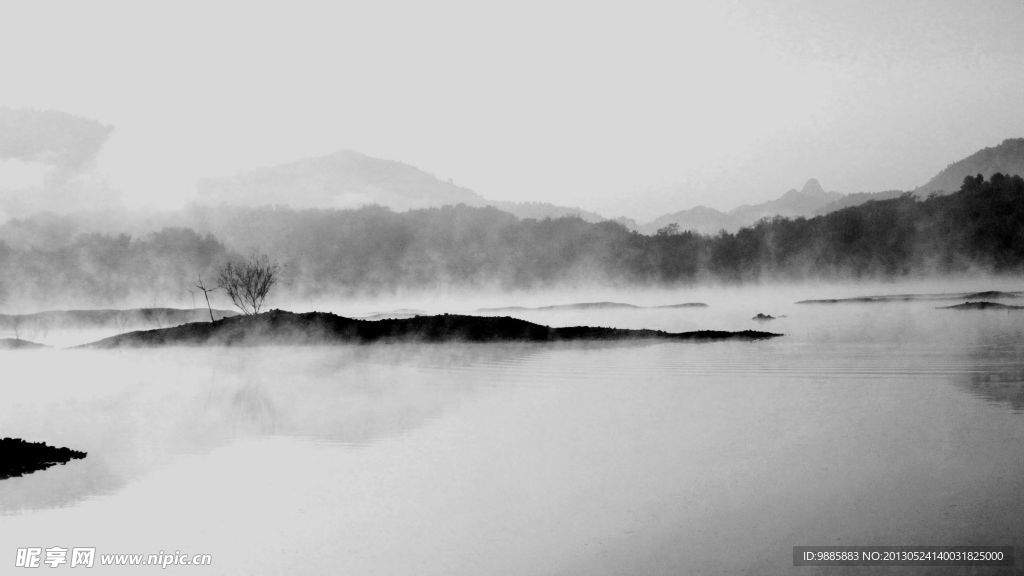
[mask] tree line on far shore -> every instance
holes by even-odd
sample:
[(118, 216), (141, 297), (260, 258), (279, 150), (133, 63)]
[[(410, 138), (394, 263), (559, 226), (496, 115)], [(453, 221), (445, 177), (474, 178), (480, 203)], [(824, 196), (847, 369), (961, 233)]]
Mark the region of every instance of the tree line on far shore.
[[(636, 233), (615, 222), (588, 223), (578, 218), (520, 220), (498, 209), (454, 206), (397, 213), (377, 206), (353, 210), (295, 210), (277, 207), (192, 208), (163, 218), (159, 231), (138, 234), (91, 232), (74, 234), (74, 216), (20, 220), (0, 226), (0, 300), (30, 297), (35, 301), (81, 300), (119, 302), (127, 293), (156, 303), (183, 297), (199, 274), (212, 279), (225, 262), (258, 250), (280, 265), (281, 289), (297, 294), (346, 294), (407, 288), (449, 287), (532, 288), (587, 282), (672, 285), (714, 281), (740, 282), (845, 278), (876, 279), (971, 271), (1018, 274), (1024, 271), (1024, 179), (996, 174), (992, 178), (967, 177), (958, 193), (921, 199), (908, 194), (895, 199), (871, 202), (812, 218), (771, 218), (733, 233), (702, 235), (669, 226), (650, 236)], [(33, 233), (47, 242), (32, 242)]]

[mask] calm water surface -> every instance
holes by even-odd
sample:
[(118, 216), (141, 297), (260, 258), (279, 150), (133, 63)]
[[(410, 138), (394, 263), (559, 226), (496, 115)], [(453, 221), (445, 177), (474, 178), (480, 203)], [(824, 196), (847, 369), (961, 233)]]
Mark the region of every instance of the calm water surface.
[[(2, 353), (4, 401), (0, 408), (0, 434), (88, 450), (88, 458), (0, 484), (0, 573), (12, 572), (17, 547), (97, 547), (97, 553), (212, 553), (213, 567), (170, 567), (169, 572), (225, 574), (814, 574), (790, 565), (793, 545), (1015, 545), (1024, 556), (1024, 312), (936, 310), (937, 301), (796, 306), (799, 297), (832, 297), (836, 294), (779, 294), (753, 290), (678, 296), (675, 301), (703, 300), (711, 306), (701, 309), (522, 312), (519, 317), (556, 325), (586, 324), (669, 330), (765, 328), (787, 336), (759, 342), (541, 346), (450, 345), (97, 352), (66, 350)], [(786, 316), (764, 325), (749, 319), (756, 311)], [(871, 569), (846, 569), (843, 574), (871, 573)]]

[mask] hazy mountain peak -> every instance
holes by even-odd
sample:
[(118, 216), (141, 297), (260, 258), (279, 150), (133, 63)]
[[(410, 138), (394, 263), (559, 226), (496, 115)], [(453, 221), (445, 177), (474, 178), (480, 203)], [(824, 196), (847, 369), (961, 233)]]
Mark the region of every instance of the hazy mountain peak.
[(247, 171), (227, 178), (207, 179), (199, 183), (200, 196), (204, 201), (248, 205), (286, 204), (296, 208), (354, 208), (370, 204), (377, 204), (400, 210), (455, 204), (481, 205), (485, 203), (484, 199), (473, 191), (439, 179), (413, 166), (401, 162), (376, 158), (350, 150), (341, 150), (329, 154)]
[(788, 204), (797, 203), (816, 202), (823, 198), (836, 195), (826, 192), (818, 180), (814, 178), (810, 178), (803, 186), (800, 190), (795, 189), (791, 189), (778, 199), (764, 204), (774, 208), (776, 204)]
[(1024, 138), (1008, 138), (997, 146), (984, 148), (959, 161), (952, 163), (934, 177), (926, 184), (916, 189), (916, 193), (922, 195), (937, 192), (951, 193), (959, 190), (965, 177), (980, 174), (987, 178), (996, 173), (1000, 173), (1008, 175), (1024, 175)]
[(340, 150), (329, 154), (247, 171), (228, 178), (209, 179), (199, 182), (200, 198), (207, 202), (249, 206), (268, 205), (288, 205), (294, 208), (356, 208), (367, 205), (379, 205), (398, 211), (462, 204), (473, 206), (492, 206), (521, 218), (552, 218), (576, 216), (592, 222), (605, 220), (602, 216), (582, 209), (539, 202), (513, 202), (491, 201), (471, 190), (440, 179), (410, 164), (373, 157), (353, 150)]
[(825, 191), (818, 180), (815, 178), (810, 178), (804, 185), (800, 192), (802, 195), (814, 195), (818, 196), (825, 195)]
[(842, 196), (838, 193), (825, 191), (817, 179), (811, 177), (800, 190), (791, 189), (777, 199), (753, 205), (742, 205), (725, 213), (702, 206), (696, 207), (662, 216), (640, 228), (644, 233), (653, 233), (658, 229), (673, 223), (678, 224), (682, 230), (692, 230), (704, 233), (713, 233), (723, 229), (733, 231), (743, 226), (750, 225), (765, 217), (778, 216), (795, 217), (812, 215), (819, 208), (836, 200)]

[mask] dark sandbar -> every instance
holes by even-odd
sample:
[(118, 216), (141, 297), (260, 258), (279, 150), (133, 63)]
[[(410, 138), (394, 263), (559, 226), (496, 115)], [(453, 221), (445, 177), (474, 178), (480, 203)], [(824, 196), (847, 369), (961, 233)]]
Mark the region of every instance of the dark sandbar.
[(699, 341), (720, 340), (751, 340), (775, 337), (781, 334), (748, 330), (737, 332), (706, 330), (680, 333), (585, 326), (555, 328), (508, 317), (451, 315), (421, 316), (403, 319), (359, 320), (322, 312), (300, 313), (274, 310), (255, 316), (239, 316), (210, 323), (193, 323), (171, 328), (131, 332), (104, 339), (85, 346), (97, 348), (136, 347), (178, 345), (276, 345), (363, 344), (379, 342), (544, 342), (629, 340), (646, 339)]

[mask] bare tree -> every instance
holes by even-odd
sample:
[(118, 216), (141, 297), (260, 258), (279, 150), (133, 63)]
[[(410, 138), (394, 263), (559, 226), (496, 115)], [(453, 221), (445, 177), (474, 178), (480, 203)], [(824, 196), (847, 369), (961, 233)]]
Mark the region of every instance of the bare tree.
[(226, 291), (234, 304), (245, 314), (250, 315), (258, 314), (268, 293), (277, 280), (279, 266), (271, 261), (266, 255), (259, 255), (253, 254), (246, 262), (229, 262), (220, 268), (218, 279), (219, 287)]
[[(196, 284), (195, 282), (195, 287), (202, 291), (205, 297), (211, 319), (211, 323), (215, 322), (214, 316), (212, 312), (212, 307), (210, 304), (208, 293), (212, 291), (217, 289), (217, 287), (209, 288), (206, 287), (200, 275), (198, 274)], [(194, 307), (194, 300), (193, 301), (193, 309)], [(194, 299), (194, 293), (192, 298)]]

